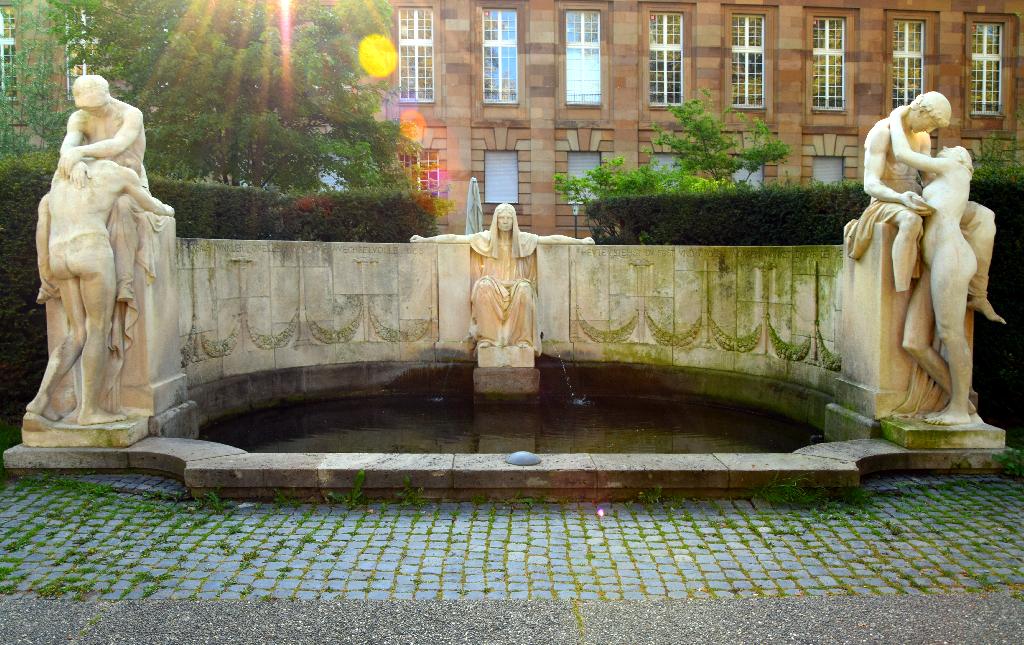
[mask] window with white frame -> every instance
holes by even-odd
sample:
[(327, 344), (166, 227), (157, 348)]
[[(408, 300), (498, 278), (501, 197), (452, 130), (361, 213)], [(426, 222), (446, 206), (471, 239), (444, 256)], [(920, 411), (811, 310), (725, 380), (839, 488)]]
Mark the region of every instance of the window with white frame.
[(518, 203), (519, 199), (518, 154), (514, 151), (485, 151), (484, 203)]
[(812, 108), (822, 110), (845, 110), (845, 18), (815, 18), (813, 24), (813, 55)]
[(764, 41), (765, 19), (763, 15), (735, 15), (732, 19), (732, 106), (740, 108), (762, 108), (764, 104)]
[(844, 158), (840, 156), (814, 156), (812, 159), (812, 176), (814, 180), (824, 183), (838, 183), (844, 180)]
[(420, 190), (431, 194), (436, 197), (445, 192), (442, 186), (442, 174), (437, 150), (422, 149), (415, 155), (404, 154), (399, 157), (402, 164), (411, 178), (415, 181)]
[(601, 101), (600, 25), (600, 13), (596, 11), (566, 11), (566, 104), (599, 105)]
[(0, 8), (0, 94), (14, 95), (15, 77), (15, 22), (14, 7), (4, 6)]
[(674, 168), (678, 165), (679, 157), (674, 153), (651, 153), (649, 162), (649, 166), (657, 170), (670, 170)]
[(677, 105), (683, 102), (683, 43), (682, 38), (683, 16), (677, 13), (652, 13), (649, 18), (649, 101), (652, 106)]
[[(582, 177), (590, 170), (597, 168), (601, 165), (601, 156), (599, 152), (569, 152), (567, 159), (568, 176), (571, 178), (577, 178)], [(569, 201), (570, 204), (578, 202)]]
[(399, 9), (399, 65), (400, 101), (411, 102), (430, 102), (434, 100), (434, 68), (433, 17), (430, 9)]
[(924, 64), (925, 22), (918, 20), (895, 20), (893, 31), (892, 96), (892, 108), (907, 105), (923, 92)]
[(517, 14), (515, 10), (483, 10), (483, 98), (486, 103), (516, 103), (518, 99), (517, 34)]
[(743, 182), (750, 186), (762, 186), (764, 182), (764, 165), (762, 165), (752, 171), (742, 168), (735, 171), (732, 175), (733, 181), (738, 183)]
[(1002, 75), (1002, 39), (1003, 25), (996, 23), (974, 23), (971, 56), (971, 76), (970, 97), (972, 114), (985, 115), (997, 115), (1002, 113), (1001, 87)]

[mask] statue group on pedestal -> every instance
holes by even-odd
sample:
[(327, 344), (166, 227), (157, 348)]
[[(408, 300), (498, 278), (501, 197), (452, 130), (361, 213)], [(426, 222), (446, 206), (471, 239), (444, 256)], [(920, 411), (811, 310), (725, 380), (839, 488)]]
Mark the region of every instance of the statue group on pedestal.
[[(51, 353), (38, 394), (27, 407), (27, 414), (83, 426), (119, 422), (128, 417), (120, 402), (120, 376), (139, 316), (133, 284), (137, 266), (143, 271), (148, 282), (154, 280), (155, 234), (175, 212), (150, 194), (144, 166), (145, 138), (141, 111), (111, 97), (107, 82), (100, 76), (88, 75), (77, 78), (72, 89), (77, 109), (69, 119), (60, 159), (50, 190), (39, 205), (36, 243), (41, 284), (39, 303), (59, 298), (67, 321), (67, 334)], [(64, 381), (76, 366), (74, 411), (65, 414), (55, 405)]]
[(994, 212), (968, 199), (973, 168), (969, 153), (963, 147), (945, 148), (934, 158), (930, 156), (930, 132), (949, 125), (951, 110), (948, 100), (935, 91), (918, 96), (909, 106), (899, 107), (873, 127), (865, 140), (865, 168), (864, 189), (873, 198), (862, 216), (846, 225), (846, 250), (853, 259), (860, 259), (870, 245), (875, 223), (889, 223), (898, 229), (891, 249), (895, 292), (911, 291), (901, 343), (917, 364), (903, 403), (895, 412), (918, 417), (937, 425), (958, 425), (980, 420), (971, 401), (972, 354), (965, 327), (968, 308), (993, 321), (1005, 323), (988, 301), (987, 291), (995, 232)]

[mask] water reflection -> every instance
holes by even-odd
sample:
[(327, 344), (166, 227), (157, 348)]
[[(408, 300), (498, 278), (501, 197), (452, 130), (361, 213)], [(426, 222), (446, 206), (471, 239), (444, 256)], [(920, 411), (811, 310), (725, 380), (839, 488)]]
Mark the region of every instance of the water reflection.
[(323, 402), (256, 412), (206, 427), (201, 438), (239, 447), (251, 452), (385, 452), (408, 453), (508, 453), (524, 449), (537, 453), (700, 453), (717, 452), (789, 452), (810, 443), (814, 428), (746, 411), (687, 402), (627, 399), (594, 399), (591, 406), (574, 406), (562, 401), (547, 401), (535, 406), (475, 406), (470, 401), (447, 399), (380, 398)]

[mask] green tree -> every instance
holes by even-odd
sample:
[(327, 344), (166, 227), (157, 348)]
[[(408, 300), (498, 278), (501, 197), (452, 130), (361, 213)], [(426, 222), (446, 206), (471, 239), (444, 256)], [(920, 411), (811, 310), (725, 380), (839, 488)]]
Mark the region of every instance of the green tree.
[(617, 157), (603, 162), (597, 167), (586, 171), (582, 176), (574, 177), (559, 173), (555, 175), (555, 189), (570, 203), (586, 204), (593, 200), (622, 196), (654, 195), (664, 193), (697, 192), (710, 189), (721, 183), (691, 175), (677, 165), (669, 168), (657, 168), (647, 164), (633, 169), (624, 168), (624, 157)]
[[(668, 146), (678, 157), (678, 162), (684, 171), (693, 174), (703, 174), (717, 181), (731, 180), (737, 171), (744, 170), (748, 173), (743, 182), (763, 165), (784, 162), (790, 151), (788, 146), (776, 138), (765, 123), (759, 119), (752, 119), (740, 113), (735, 113), (747, 127), (747, 131), (736, 137), (726, 132), (722, 119), (709, 112), (710, 93), (704, 90), (702, 98), (689, 100), (678, 106), (669, 106), (669, 110), (679, 122), (678, 132), (671, 132), (655, 124), (658, 135), (653, 142), (657, 145)], [(723, 117), (734, 112), (730, 107), (723, 112)]]
[(402, 139), (396, 124), (375, 120), (386, 86), (365, 79), (358, 62), (358, 44), (365, 35), (389, 32), (390, 6), (386, 0), (343, 2), (328, 8), (316, 0), (297, 0), (285, 14), (287, 3), (240, 0), (133, 0), (49, 0), (58, 25), (55, 34), (65, 42), (74, 58), (89, 61), (91, 71), (106, 75), (115, 85), (115, 94), (145, 111), (148, 140), (147, 166), (154, 172), (182, 179), (210, 179), (230, 184), (303, 190), (323, 188), (325, 176), (347, 187), (365, 187), (406, 181), (396, 161), (396, 149)]
[(19, 155), (38, 150), (57, 150), (63, 137), (66, 120), (72, 106), (67, 97), (64, 76), (63, 57), (49, 36), (51, 28), (46, 14), (37, 3), (17, 0), (10, 7), (16, 20), (14, 58), (5, 66), (4, 91), (0, 93), (0, 157)]

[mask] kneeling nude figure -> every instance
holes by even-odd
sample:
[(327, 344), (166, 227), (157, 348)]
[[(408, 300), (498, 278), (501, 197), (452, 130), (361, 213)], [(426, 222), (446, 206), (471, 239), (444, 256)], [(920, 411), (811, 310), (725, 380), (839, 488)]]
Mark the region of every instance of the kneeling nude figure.
[(40, 201), (36, 243), (40, 276), (45, 289), (55, 283), (69, 322), (69, 332), (62, 343), (51, 354), (37, 395), (27, 407), (27, 411), (53, 421), (61, 419), (50, 403), (60, 383), (80, 358), (82, 385), (77, 407), (77, 425), (112, 423), (127, 418), (121, 411), (103, 409), (100, 405), (116, 296), (116, 270), (107, 225), (108, 218), (118, 197), (127, 194), (146, 210), (162, 215), (173, 215), (174, 210), (152, 197), (143, 187), (136, 172), (110, 161), (99, 160), (75, 165), (77, 177), (88, 176), (81, 188), (58, 171), (53, 178), (50, 192)]
[[(972, 354), (966, 337), (965, 324), (969, 284), (977, 269), (977, 260), (961, 229), (961, 220), (967, 205), (973, 168), (969, 153), (962, 147), (944, 148), (935, 158), (913, 151), (904, 132), (902, 120), (907, 108), (899, 107), (890, 114), (890, 122), (893, 153), (899, 161), (935, 177), (923, 188), (922, 197), (935, 212), (924, 218), (924, 230), (921, 244), (925, 267), (910, 300), (904, 331), (904, 347), (935, 382), (949, 394), (949, 403), (944, 410), (926, 416), (925, 421), (938, 425), (970, 424), (973, 411), (969, 398), (972, 376)], [(930, 342), (933, 327), (947, 351), (948, 363)]]

